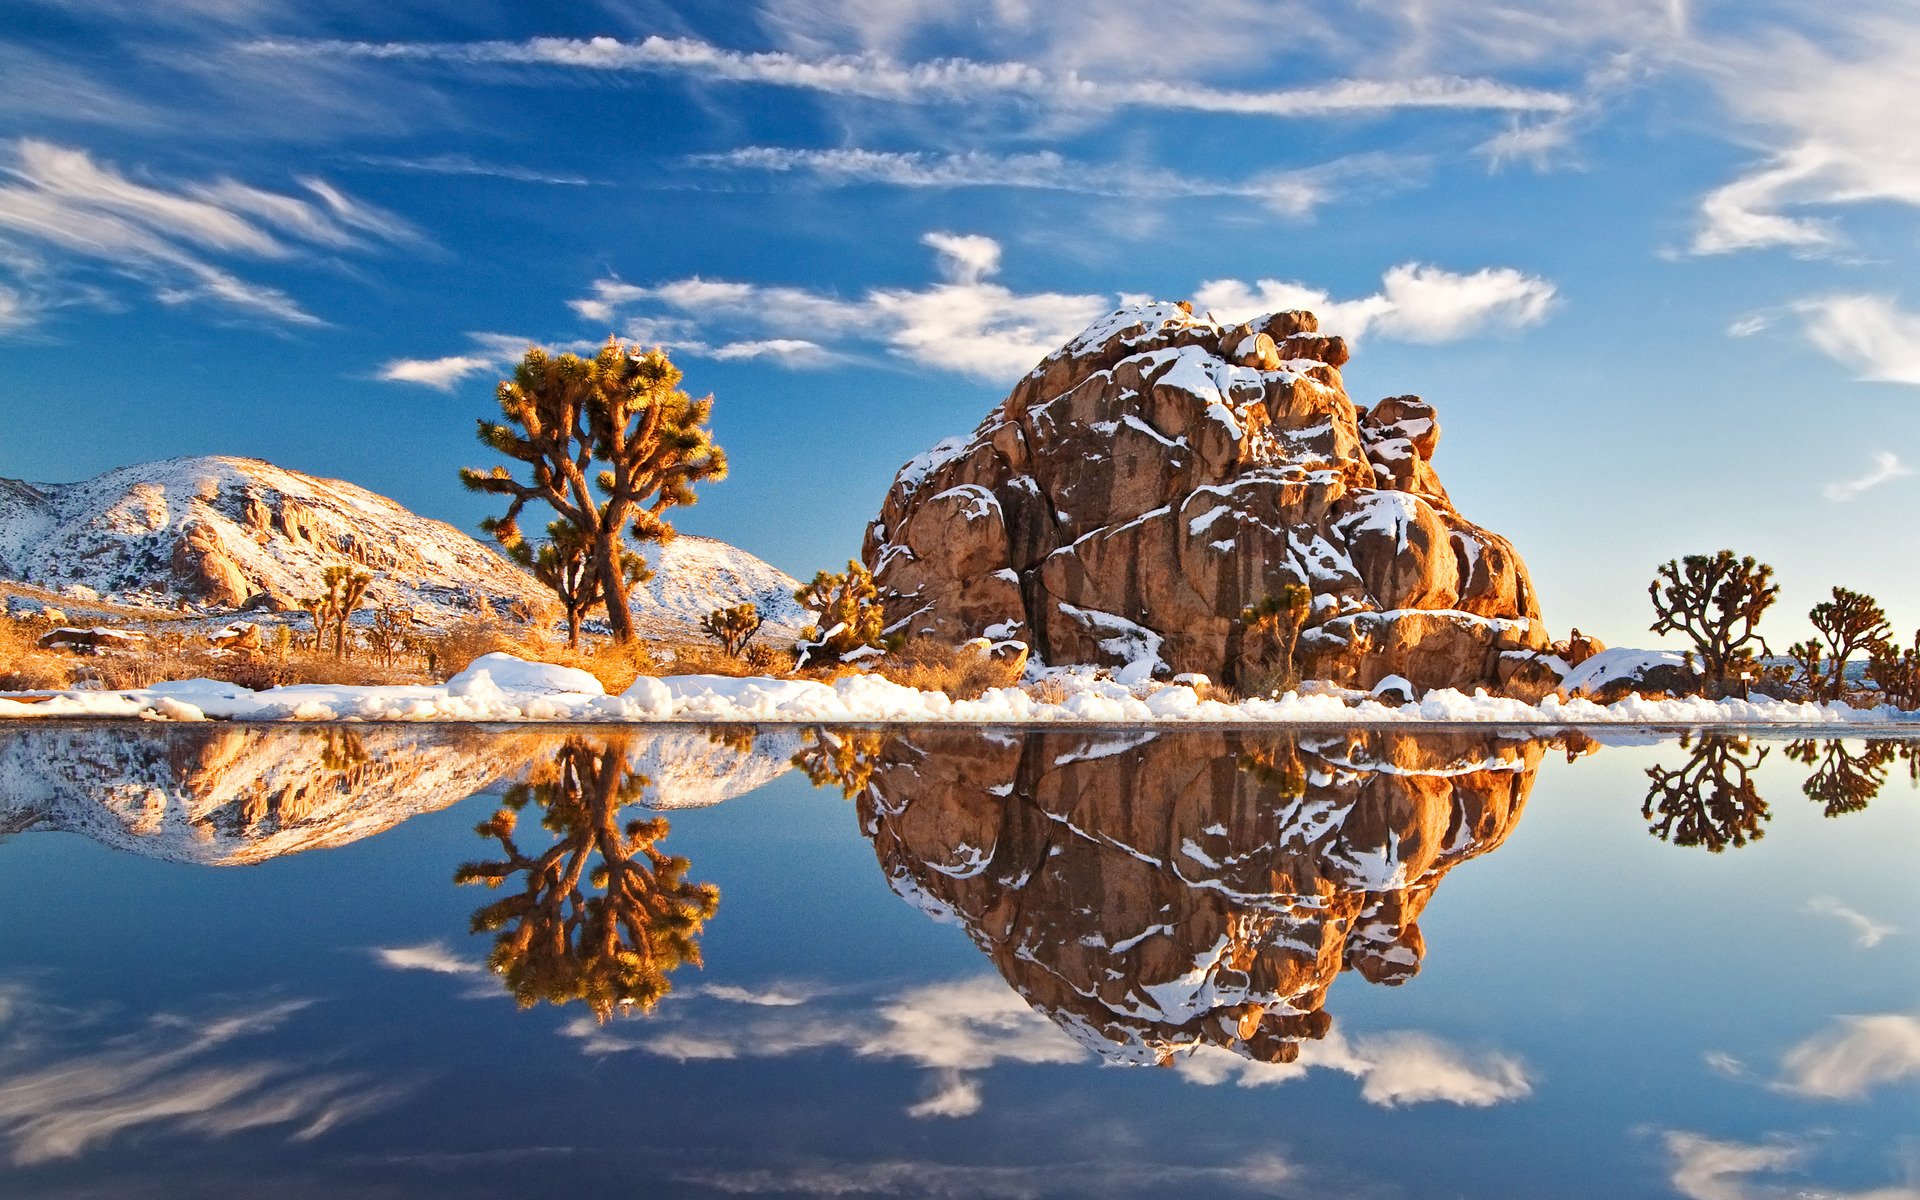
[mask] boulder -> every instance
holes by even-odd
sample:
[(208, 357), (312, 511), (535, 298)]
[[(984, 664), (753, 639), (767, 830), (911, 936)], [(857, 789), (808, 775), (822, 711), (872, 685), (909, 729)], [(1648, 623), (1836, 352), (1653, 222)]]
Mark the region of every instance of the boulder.
[(1431, 403), (1399, 395), (1362, 410), (1348, 398), (1339, 370), (1349, 352), (1344, 340), (1320, 334), (1313, 313), (1284, 311), (1226, 328), (1175, 303), (1118, 309), (1035, 367), (969, 437), (950, 439), (903, 467), (866, 535), (863, 558), (874, 572), (890, 632), (960, 644), (979, 637), (1025, 641), (1046, 664), (1099, 664), (1146, 678), (1198, 672), (1232, 687), (1285, 669), (1278, 639), (1244, 629), (1240, 612), (1291, 583), (1309, 587), (1313, 602), (1293, 660), (1302, 676), (1365, 689), (1392, 675), (1416, 689), (1498, 687), (1515, 673), (1510, 660), (1544, 650), (1548, 641), (1525, 566), (1510, 542), (1459, 515), (1431, 465), (1440, 427)]

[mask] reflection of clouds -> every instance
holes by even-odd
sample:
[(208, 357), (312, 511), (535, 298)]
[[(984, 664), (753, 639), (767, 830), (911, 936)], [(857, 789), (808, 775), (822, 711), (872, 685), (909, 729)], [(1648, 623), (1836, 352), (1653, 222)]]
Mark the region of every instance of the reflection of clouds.
[(1728, 1078), (1742, 1078), (1746, 1073), (1746, 1065), (1737, 1057), (1723, 1051), (1710, 1051), (1703, 1054), (1703, 1060), (1710, 1069)]
[(412, 946), (388, 947), (373, 947), (371, 953), (380, 965), (395, 970), (410, 970), (460, 976), (487, 974), (485, 966), (478, 962), (460, 957), (442, 943), (433, 942)]
[(1806, 907), (1808, 912), (1835, 917), (1854, 930), (1856, 944), (1862, 948), (1872, 948), (1880, 944), (1888, 936), (1898, 932), (1896, 927), (1877, 921), (1829, 896), (1818, 896), (1809, 901)]
[(1798, 1167), (1809, 1154), (1808, 1146), (1781, 1140), (1752, 1144), (1721, 1141), (1687, 1131), (1669, 1131), (1664, 1137), (1671, 1164), (1669, 1180), (1675, 1191), (1687, 1200), (1784, 1200), (1817, 1197), (1821, 1200), (1920, 1200), (1920, 1190), (1902, 1185), (1863, 1192), (1842, 1192), (1796, 1184), (1755, 1179), (1759, 1175), (1775, 1175)]
[(1804, 1096), (1823, 1099), (1861, 1099), (1874, 1087), (1920, 1075), (1920, 1019), (1902, 1013), (1839, 1017), (1834, 1026), (1794, 1046), (1782, 1059), (1782, 1077), (1775, 1083), (1776, 1088)]
[(704, 995), (729, 1002), (764, 1007), (793, 1007), (802, 1005), (823, 994), (824, 989), (812, 985), (793, 983), (775, 983), (752, 989), (731, 985), (708, 985), (689, 990), (690, 994)]
[[(1000, 1063), (1067, 1064), (1091, 1060), (1084, 1046), (1035, 1010), (994, 975), (974, 979), (916, 987), (855, 1011), (821, 1011), (814, 1001), (774, 1007), (755, 1001), (764, 1011), (745, 1018), (705, 1019), (662, 1011), (647, 1021), (653, 1027), (626, 1034), (582, 1018), (563, 1028), (590, 1055), (635, 1051), (683, 1062), (782, 1057), (835, 1048), (857, 1056), (905, 1061), (934, 1073), (927, 1095), (906, 1110), (914, 1117), (963, 1117), (979, 1112), (984, 1100), (976, 1073)], [(1296, 1063), (1262, 1063), (1207, 1045), (1175, 1062), (1181, 1077), (1195, 1084), (1255, 1086), (1286, 1082), (1321, 1067), (1359, 1078), (1363, 1100), (1385, 1107), (1435, 1101), (1482, 1107), (1527, 1096), (1532, 1087), (1519, 1060), (1497, 1053), (1470, 1054), (1427, 1033), (1393, 1032), (1348, 1040), (1336, 1031), (1323, 1040), (1305, 1043)], [(705, 987), (700, 994), (734, 1000)]]
[(1258, 1154), (1232, 1164), (1205, 1166), (1128, 1161), (1096, 1161), (1025, 1166), (980, 1166), (921, 1161), (894, 1161), (854, 1164), (815, 1164), (792, 1167), (688, 1172), (675, 1175), (676, 1180), (733, 1195), (780, 1194), (845, 1197), (849, 1196), (958, 1197), (985, 1200), (1031, 1200), (1041, 1196), (1158, 1193), (1172, 1188), (1198, 1195), (1218, 1190), (1276, 1196), (1317, 1194), (1302, 1189), (1298, 1169), (1276, 1154)]
[(233, 1041), (270, 1032), (309, 1004), (295, 1000), (205, 1021), (158, 1016), (137, 1032), (111, 1039), (108, 1049), (67, 1053), (60, 1047), (73, 1018), (44, 1007), (16, 990), (3, 994), (16, 1035), (0, 1052), (0, 1135), (10, 1143), (10, 1158), (17, 1166), (73, 1157), (129, 1131), (144, 1129), (222, 1137), (252, 1129), (291, 1125), (294, 1140), (313, 1139), (336, 1125), (390, 1103), (397, 1093), (356, 1075), (313, 1073), (298, 1065), (271, 1061), (213, 1062), (211, 1056)]
[(1299, 1058), (1293, 1063), (1267, 1063), (1241, 1057), (1215, 1046), (1203, 1046), (1175, 1066), (1188, 1081), (1210, 1085), (1233, 1081), (1244, 1087), (1289, 1082), (1317, 1068), (1341, 1071), (1362, 1081), (1362, 1099), (1383, 1107), (1438, 1101), (1473, 1107), (1485, 1107), (1530, 1095), (1532, 1087), (1521, 1061), (1499, 1053), (1471, 1054), (1428, 1034), (1403, 1030), (1349, 1040), (1336, 1030), (1320, 1040), (1303, 1042)]

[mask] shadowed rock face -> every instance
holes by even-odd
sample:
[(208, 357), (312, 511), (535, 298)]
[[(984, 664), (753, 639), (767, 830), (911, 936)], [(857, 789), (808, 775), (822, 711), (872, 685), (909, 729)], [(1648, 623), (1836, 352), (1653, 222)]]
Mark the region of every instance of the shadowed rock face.
[(1150, 303), (1114, 312), (1035, 368), (969, 438), (952, 439), (903, 467), (867, 535), (863, 555), (877, 577), (890, 627), (955, 643), (980, 636), (1026, 639), (1048, 663), (1138, 664), (1159, 674), (1197, 671), (1232, 683), (1261, 678), (1284, 654), (1272, 638), (1243, 633), (1239, 612), (1290, 583), (1305, 584), (1315, 597), (1296, 660), (1303, 676), (1367, 687), (1395, 673), (1422, 687), (1499, 687), (1547, 641), (1524, 565), (1508, 541), (1459, 516), (1430, 464), (1440, 433), (1433, 407), (1415, 397), (1388, 398), (1367, 411), (1348, 399), (1339, 369), (1349, 353), (1342, 339), (1319, 336), (1312, 313), (1278, 313), (1230, 330), (1193, 317), (1180, 306)]
[(1042, 733), (984, 741), (962, 732), (914, 731), (881, 742), (859, 800), (861, 819), (893, 889), (932, 915), (957, 919), (1022, 997), (1089, 1046), (1117, 1062), (1160, 1063), (1204, 1043), (1260, 1061), (1287, 1062), (1331, 1027), (1324, 1006), (1328, 987), (1348, 968), (1375, 983), (1400, 984), (1418, 972), (1425, 948), (1416, 920), (1452, 866), (1501, 845), (1518, 820), (1546, 743), (1470, 733), (1435, 736), (1358, 730), (1294, 735), (1206, 734), (1176, 736)]

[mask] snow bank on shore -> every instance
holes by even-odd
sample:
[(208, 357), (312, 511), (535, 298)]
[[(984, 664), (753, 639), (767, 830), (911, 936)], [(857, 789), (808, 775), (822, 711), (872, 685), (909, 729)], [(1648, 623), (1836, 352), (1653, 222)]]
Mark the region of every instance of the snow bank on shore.
[(640, 679), (622, 695), (610, 696), (585, 672), (488, 654), (444, 685), (371, 687), (300, 685), (254, 691), (229, 683), (200, 679), (163, 683), (145, 689), (0, 695), (0, 718), (120, 718), (154, 720), (519, 722), (524, 721), (646, 721), (799, 723), (930, 722), (1036, 724), (1488, 722), (1505, 724), (1768, 725), (1920, 724), (1920, 715), (1885, 707), (1869, 709), (1769, 700), (1644, 699), (1636, 696), (1605, 706), (1581, 698), (1534, 703), (1448, 690), (1431, 691), (1412, 703), (1391, 704), (1355, 695), (1289, 695), (1227, 703), (1205, 699), (1187, 684), (1115, 682), (1087, 671), (1057, 670), (1047, 679), (1046, 701), (1021, 688), (995, 689), (970, 702), (905, 687), (875, 675), (855, 675), (833, 682), (696, 675)]

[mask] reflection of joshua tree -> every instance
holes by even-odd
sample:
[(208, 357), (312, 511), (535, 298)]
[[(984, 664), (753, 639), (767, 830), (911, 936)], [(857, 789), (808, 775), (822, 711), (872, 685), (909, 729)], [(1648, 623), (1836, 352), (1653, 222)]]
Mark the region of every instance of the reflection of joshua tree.
[(1260, 783), (1271, 788), (1284, 800), (1303, 796), (1306, 790), (1306, 774), (1301, 764), (1297, 744), (1291, 740), (1259, 745), (1238, 755), (1236, 761), (1237, 769), (1248, 774)]
[[(697, 935), (719, 903), (714, 885), (685, 881), (688, 860), (663, 854), (655, 846), (670, 830), (665, 819), (618, 821), (623, 808), (641, 799), (649, 779), (628, 770), (626, 739), (569, 738), (548, 768), (507, 791), (501, 809), (476, 829), (484, 837), (498, 839), (504, 860), (463, 864), (454, 881), (496, 886), (524, 874), (524, 891), (478, 909), (472, 920), (473, 931), (497, 934), (489, 961), (521, 1006), (582, 1000), (604, 1022), (618, 1005), (652, 1006), (671, 989), (670, 972), (684, 964), (701, 963)], [(541, 852), (523, 851), (515, 836), (520, 814), (531, 801), (542, 809), (541, 825), (558, 839)], [(586, 895), (582, 882), (599, 893)]]
[(856, 797), (866, 789), (880, 760), (888, 738), (881, 730), (856, 728), (839, 730), (813, 729), (805, 732), (807, 745), (792, 758), (793, 765), (805, 773), (815, 787), (836, 786), (848, 800)]
[(1809, 799), (1822, 804), (1824, 816), (1831, 817), (1865, 809), (1885, 784), (1888, 769), (1896, 756), (1895, 744), (1884, 741), (1864, 742), (1858, 755), (1852, 752), (1844, 741), (1837, 739), (1824, 740), (1802, 739), (1790, 743), (1786, 749), (1787, 756), (1815, 769), (1803, 785), (1803, 791)]
[[(1765, 748), (1755, 751), (1748, 738), (1722, 735), (1703, 735), (1682, 767), (1672, 771), (1657, 765), (1646, 771), (1652, 781), (1642, 811), (1654, 836), (1681, 846), (1702, 845), (1715, 854), (1730, 846), (1739, 847), (1764, 836), (1763, 824), (1769, 817), (1768, 807), (1757, 791), (1750, 777), (1770, 752)], [(1688, 738), (1682, 737), (1681, 748), (1688, 748)]]

